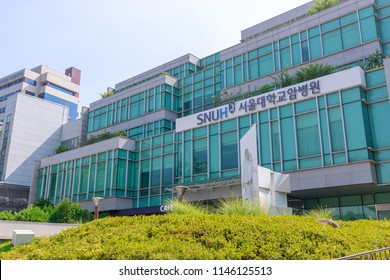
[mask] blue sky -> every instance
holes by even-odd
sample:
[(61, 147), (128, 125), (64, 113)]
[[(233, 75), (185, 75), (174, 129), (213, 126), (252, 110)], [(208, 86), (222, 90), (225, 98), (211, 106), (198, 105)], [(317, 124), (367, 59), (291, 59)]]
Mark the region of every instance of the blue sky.
[(204, 57), (239, 43), (240, 31), (310, 1), (307, 0), (276, 0), (272, 1), (250, 0), (142, 0), (138, 1), (130, 0), (0, 0), (0, 35), (0, 78), (23, 68), (31, 68), (43, 64), (63, 73), (70, 65), (82, 70), (81, 81), (80, 106), (86, 106), (100, 98), (100, 93), (120, 82), (185, 54), (190, 53), (200, 58)]

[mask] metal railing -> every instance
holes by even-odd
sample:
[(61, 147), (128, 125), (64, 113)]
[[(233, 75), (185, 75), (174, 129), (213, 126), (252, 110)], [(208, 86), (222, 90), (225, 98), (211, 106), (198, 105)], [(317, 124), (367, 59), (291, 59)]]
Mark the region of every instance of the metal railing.
[(352, 255), (339, 258), (335, 259), (338, 260), (390, 260), (390, 247), (388, 247), (384, 248), (375, 250)]

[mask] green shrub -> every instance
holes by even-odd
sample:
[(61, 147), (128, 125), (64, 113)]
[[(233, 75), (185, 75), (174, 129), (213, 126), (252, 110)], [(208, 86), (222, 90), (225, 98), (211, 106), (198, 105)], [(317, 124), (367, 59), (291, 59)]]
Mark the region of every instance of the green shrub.
[(264, 208), (259, 205), (259, 203), (254, 202), (250, 201), (246, 202), (243, 202), (241, 198), (236, 197), (234, 198), (229, 198), (221, 201), (219, 205), (218, 204), (217, 212), (224, 214), (233, 215), (263, 215), (268, 213), (267, 209)]
[(2, 210), (4, 211), (0, 211), (0, 220), (14, 220), (14, 213), (13, 215), (12, 211), (6, 210)]
[(54, 209), (52, 214), (50, 215), (49, 222), (56, 223), (83, 223), (91, 221), (93, 218), (93, 216), (88, 210), (82, 209), (80, 205), (76, 203), (72, 203), (67, 201), (68, 200), (63, 200), (62, 202), (57, 205)]
[(85, 145), (87, 145), (99, 142), (115, 137), (119, 136), (123, 136), (127, 137), (127, 135), (125, 132), (121, 131), (122, 132), (105, 132), (98, 135), (95, 135), (91, 136), (85, 141)]
[(42, 208), (30, 205), (26, 208), (14, 214), (14, 220), (19, 221), (43, 222), (48, 222), (51, 213), (51, 209), (47, 208), (48, 209), (42, 209)]
[(174, 259), (201, 260), (213, 259), (218, 260), (245, 260), (258, 259), (277, 260), (330, 259), (390, 246), (390, 223), (386, 221), (372, 221), (362, 220), (351, 222), (340, 222), (340, 228), (336, 229), (319, 223), (310, 217), (298, 216), (284, 216), (262, 215), (251, 216), (211, 214), (201, 214), (181, 215), (172, 214), (168, 215), (135, 216), (131, 217), (109, 217), (66, 230), (57, 235), (45, 238), (36, 238), (28, 245), (13, 247), (10, 252), (0, 253), (0, 259), (71, 259), (144, 260), (170, 260)]

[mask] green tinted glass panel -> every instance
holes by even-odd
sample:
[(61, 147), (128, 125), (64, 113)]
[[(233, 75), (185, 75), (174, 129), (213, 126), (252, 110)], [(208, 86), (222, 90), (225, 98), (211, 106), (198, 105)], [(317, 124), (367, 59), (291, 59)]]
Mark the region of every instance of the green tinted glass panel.
[(233, 120), (229, 120), (221, 122), (221, 129), (222, 133), (224, 131), (233, 130), (231, 129), (236, 129), (237, 126), (236, 119), (231, 119)]
[(201, 138), (203, 139), (194, 140), (193, 143), (193, 174), (197, 174), (206, 173), (207, 171), (207, 138)]
[(259, 58), (259, 64), (260, 76), (264, 76), (274, 72), (273, 61), (272, 53)]
[(218, 124), (213, 124), (209, 126), (209, 131), (210, 135), (213, 135), (218, 134), (219, 130), (219, 128)]
[(304, 101), (298, 102), (295, 105), (295, 110), (296, 114), (298, 114), (304, 112), (311, 111), (316, 109), (316, 99), (312, 98)]
[(321, 25), (321, 30), (323, 33), (328, 31), (337, 27), (339, 27), (340, 24), (339, 19), (335, 19), (337, 20), (333, 20), (328, 22)]
[(160, 185), (160, 181), (161, 173), (160, 175), (161, 169), (161, 157), (157, 157), (152, 159), (152, 164), (151, 181), (151, 186), (156, 186)]
[(323, 47), (324, 55), (330, 54), (338, 51), (342, 50), (342, 46), (341, 33), (339, 29), (337, 29), (323, 34), (322, 39), (323, 37)]
[(249, 79), (254, 79), (258, 77), (259, 77), (259, 66), (258, 59), (254, 59), (254, 60), (249, 61)]
[(282, 106), (280, 108), (280, 117), (283, 118), (289, 117), (293, 115), (292, 106), (292, 104), (288, 105)]
[(326, 95), (327, 103), (328, 107), (329, 106), (335, 105), (340, 103), (339, 100), (339, 93), (332, 93), (334, 94), (330, 94)]
[(388, 94), (387, 87), (381, 87), (377, 88), (370, 90), (367, 91), (366, 94), (367, 101), (371, 102), (372, 101), (380, 100), (388, 98)]
[(320, 142), (319, 135), (317, 118), (317, 114), (315, 112), (307, 114), (296, 116), (297, 135), (297, 140), (298, 146), (299, 156), (302, 157), (310, 156), (320, 154)]
[(284, 69), (292, 66), (291, 60), (290, 47), (288, 47), (280, 50), (280, 58), (281, 68)]
[(352, 88), (354, 89), (343, 90), (341, 96), (342, 96), (342, 100), (343, 104), (361, 100), (360, 88)]
[(334, 152), (341, 151), (345, 149), (344, 141), (344, 135), (342, 121), (341, 116), (340, 107), (333, 107), (328, 110), (329, 120), (329, 125), (331, 138), (332, 150)]
[(361, 30), (362, 38), (363, 42), (367, 42), (375, 39), (378, 38), (376, 22), (374, 17), (373, 16), (368, 18), (363, 19), (360, 21), (361, 25)]
[(383, 148), (390, 147), (390, 134), (389, 123), (385, 120), (390, 120), (390, 104), (387, 100), (383, 102), (376, 103), (369, 105), (369, 113), (371, 124), (371, 129), (373, 141), (374, 148)]
[(281, 121), (282, 146), (283, 160), (291, 160), (296, 158), (295, 138), (294, 131), (294, 127), (293, 118), (289, 117), (291, 118), (283, 119)]
[(354, 11), (354, 13), (352, 13), (348, 15), (344, 16), (340, 18), (340, 25), (344, 25), (357, 20), (357, 15)]
[(238, 168), (238, 158), (237, 139), (237, 135), (235, 131), (231, 131), (233, 132), (229, 132), (221, 134), (221, 154), (222, 170), (234, 168)]
[(193, 130), (193, 137), (195, 138), (202, 137), (207, 135), (207, 127), (200, 127), (202, 128), (197, 128)]
[(362, 106), (360, 102), (356, 102), (347, 104), (343, 105), (344, 116), (344, 120), (346, 133), (347, 143), (348, 150), (358, 149), (367, 147), (367, 143), (365, 131), (365, 127), (363, 115)]
[(364, 76), (366, 77), (367, 87), (374, 87), (380, 85), (386, 84), (386, 80), (384, 70), (382, 69), (379, 70), (365, 73), (367, 74)]
[(269, 124), (267, 123), (265, 123), (260, 125), (260, 148), (261, 146), (260, 153), (261, 163), (262, 165), (267, 164), (271, 162), (270, 151), (270, 137)]
[(209, 145), (210, 145), (209, 153), (210, 161), (210, 172), (218, 172), (219, 170), (219, 153), (220, 149), (219, 140), (219, 135), (213, 135), (209, 137), (210, 141)]
[(360, 44), (359, 28), (357, 23), (355, 23), (341, 28), (342, 40), (343, 48), (346, 49)]
[(309, 39), (310, 49), (310, 58), (313, 59), (317, 58), (322, 56), (321, 46), (320, 37), (318, 36), (314, 37)]

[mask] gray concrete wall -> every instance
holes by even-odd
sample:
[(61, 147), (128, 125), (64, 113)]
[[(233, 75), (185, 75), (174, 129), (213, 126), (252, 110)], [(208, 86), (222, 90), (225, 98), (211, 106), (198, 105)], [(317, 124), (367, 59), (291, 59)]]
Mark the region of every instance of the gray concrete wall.
[(115, 137), (107, 140), (84, 146), (80, 148), (68, 151), (55, 155), (41, 159), (41, 168), (44, 167), (76, 159), (83, 157), (88, 156), (102, 152), (119, 148), (120, 149), (124, 149), (130, 151), (135, 151), (135, 140), (126, 137), (120, 136), (119, 137)]
[(118, 92), (111, 96), (98, 100), (94, 102), (90, 103), (90, 111), (94, 110), (118, 101), (122, 99), (139, 93), (155, 87), (160, 85), (167, 84), (175, 87), (177, 83), (177, 79), (168, 75), (162, 75), (141, 84), (120, 92)]
[(149, 113), (148, 113), (136, 118), (103, 128), (90, 133), (88, 133), (88, 137), (97, 135), (101, 134), (105, 132), (112, 132), (112, 133), (120, 131), (125, 131), (131, 128), (143, 125), (144, 124), (153, 122), (165, 119), (175, 122), (177, 118), (177, 113), (170, 110), (163, 109)]
[[(120, 210), (133, 208), (133, 199), (129, 198), (113, 197), (105, 197), (99, 204), (99, 212), (103, 211)], [(95, 207), (92, 200), (88, 200), (86, 201), (80, 201), (78, 202), (84, 210), (85, 209), (86, 209), (91, 212), (94, 212), (95, 208)]]
[[(8, 145), (4, 162), (4, 170), (3, 174), (5, 183), (10, 184), (31, 186), (33, 167), (35, 161), (39, 160), (43, 157), (53, 154), (56, 147), (60, 145), (61, 141), (61, 126), (68, 121), (68, 108), (64, 106), (20, 93), (8, 98), (5, 115), (12, 115), (8, 137)], [(1, 137), (0, 144), (3, 142), (3, 137)]]
[(50, 236), (58, 233), (69, 228), (75, 228), (81, 225), (79, 224), (68, 224), (46, 223), (33, 222), (13, 221), (0, 221), (0, 239), (12, 239), (13, 230), (32, 230), (36, 236)]
[(359, 162), (326, 167), (316, 168), (305, 170), (301, 170), (289, 173), (291, 180), (291, 190), (296, 191), (312, 189), (320, 189), (334, 187), (363, 185), (372, 184), (376, 185), (377, 181), (374, 162), (369, 161), (364, 162)]
[(152, 76), (157, 75), (163, 72), (188, 62), (192, 63), (196, 65), (199, 61), (199, 58), (191, 54), (187, 54), (185, 55), (180, 57), (164, 64), (147, 71), (136, 76), (121, 82), (115, 85), (115, 89), (118, 90), (132, 84), (139, 82)]

